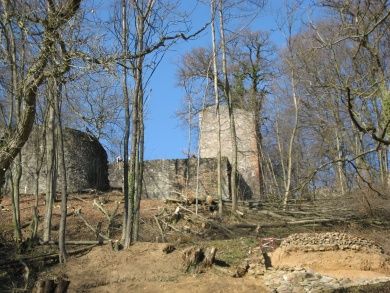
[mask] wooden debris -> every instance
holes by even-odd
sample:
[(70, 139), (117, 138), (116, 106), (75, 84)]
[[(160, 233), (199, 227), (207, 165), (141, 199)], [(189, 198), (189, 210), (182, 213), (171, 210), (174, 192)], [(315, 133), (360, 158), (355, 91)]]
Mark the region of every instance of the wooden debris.
[(163, 242), (165, 242), (165, 239), (163, 230), (161, 226), (157, 217), (155, 215), (154, 218), (159, 229), (161, 236), (162, 243)]
[(238, 210), (235, 211), (238, 215), (243, 216), (244, 216), (244, 213)]
[(117, 252), (123, 249), (123, 245), (118, 241), (116, 240), (114, 241), (109, 241), (111, 242), (111, 246), (113, 250)]
[[(101, 239), (99, 238), (106, 240), (110, 240), (110, 238), (106, 236), (101, 233), (100, 234), (99, 224), (99, 222), (96, 230), (83, 216), (81, 212), (81, 208), (79, 208), (75, 210), (75, 215), (79, 217), (84, 222), (86, 226), (92, 230), (97, 236), (98, 239), (97, 240)], [(101, 223), (100, 224), (101, 226)]]
[(163, 249), (162, 251), (166, 254), (168, 254), (172, 252), (176, 249), (174, 245), (170, 244), (166, 244)]
[(333, 223), (345, 221), (345, 219), (309, 219), (305, 220), (301, 220), (285, 222), (278, 223), (264, 224), (241, 223), (232, 225), (233, 228), (245, 228), (254, 229), (283, 227), (287, 226), (304, 225), (313, 225), (318, 224)]
[(238, 266), (236, 270), (233, 274), (232, 277), (239, 278), (243, 277), (247, 273), (250, 266), (249, 265), (247, 261), (245, 261), (245, 262)]

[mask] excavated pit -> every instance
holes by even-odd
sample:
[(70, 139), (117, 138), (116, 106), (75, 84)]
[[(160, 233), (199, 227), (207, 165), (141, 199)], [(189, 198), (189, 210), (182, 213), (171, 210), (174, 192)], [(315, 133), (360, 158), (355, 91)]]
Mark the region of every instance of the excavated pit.
[(352, 288), (358, 288), (364, 292), (370, 292), (374, 287), (381, 286), (380, 293), (386, 288), (390, 288), (390, 256), (383, 253), (383, 249), (372, 241), (347, 234), (333, 232), (335, 233), (305, 233), (293, 234), (283, 240), (279, 248), (272, 252), (270, 256), (273, 269), (265, 275), (266, 284), (278, 292), (310, 292), (314, 291), (325, 292), (343, 292), (338, 290)]

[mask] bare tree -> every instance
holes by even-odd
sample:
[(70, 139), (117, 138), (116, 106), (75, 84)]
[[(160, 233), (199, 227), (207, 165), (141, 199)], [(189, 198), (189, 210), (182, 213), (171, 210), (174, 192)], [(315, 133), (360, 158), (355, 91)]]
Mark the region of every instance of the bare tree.
[[(23, 6), (18, 2), (3, 1), (1, 10), (5, 11), (6, 6), (10, 7), (15, 14), (6, 16), (11, 21), (15, 23), (21, 23), (24, 27), (33, 26), (37, 31), (32, 34), (37, 33), (42, 36), (37, 47), (37, 56), (33, 62), (26, 67), (26, 74), (24, 79), (18, 86), (23, 107), (18, 124), (14, 127), (12, 131), (5, 133), (0, 148), (0, 182), (4, 182), (4, 174), (27, 140), (32, 128), (35, 119), (37, 92), (38, 88), (44, 81), (46, 77), (45, 72), (46, 66), (52, 55), (52, 47), (55, 42), (58, 30), (66, 24), (68, 20), (72, 18), (79, 9), (81, 0), (71, 0), (60, 3), (57, 7), (53, 1), (48, 1), (48, 5), (47, 9), (42, 9), (38, 12), (43, 13), (43, 20), (39, 14), (34, 14), (30, 15), (30, 10), (27, 14), (28, 6)], [(60, 66), (56, 68), (56, 75), (60, 75), (68, 70), (69, 58), (65, 58)], [(43, 27), (42, 23), (48, 24)]]

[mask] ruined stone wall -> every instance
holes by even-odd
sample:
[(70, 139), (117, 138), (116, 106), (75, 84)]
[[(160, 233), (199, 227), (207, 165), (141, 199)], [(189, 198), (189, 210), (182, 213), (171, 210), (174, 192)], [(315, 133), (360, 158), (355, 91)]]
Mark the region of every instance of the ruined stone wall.
[[(246, 198), (260, 197), (259, 154), (257, 143), (257, 136), (255, 118), (253, 114), (247, 111), (240, 109), (235, 109), (234, 113), (238, 152), (239, 191), (240, 196)], [(200, 127), (201, 131), (200, 146), (200, 154), (201, 158), (216, 158), (218, 150), (218, 122), (214, 106), (203, 109), (200, 115)], [(221, 150), (222, 156), (227, 157), (232, 164), (232, 141), (230, 131), (230, 126), (228, 109), (225, 105), (220, 108), (221, 134)]]
[[(144, 161), (144, 171), (143, 198), (164, 198), (175, 197), (179, 194), (183, 194), (186, 196), (195, 196), (197, 177), (197, 158), (189, 159), (152, 160)], [(217, 162), (215, 158), (200, 159), (199, 172), (199, 197), (211, 196), (217, 198)], [(110, 165), (109, 170), (110, 187), (121, 189), (123, 184), (123, 163), (115, 163)], [(230, 183), (229, 163), (225, 157), (222, 163), (222, 174), (223, 196), (227, 198), (229, 195), (229, 181)]]
[[(105, 150), (96, 138), (86, 133), (73, 129), (65, 128), (64, 133), (65, 163), (67, 174), (67, 183), (69, 192), (76, 192), (91, 188), (101, 190), (106, 190), (109, 188), (107, 155)], [(35, 128), (29, 138), (22, 150), (22, 160), (23, 174), (21, 179), (20, 190), (23, 193), (34, 193), (35, 179), (35, 172), (37, 164), (36, 158), (36, 154), (45, 150), (44, 142), (41, 129)], [(42, 166), (39, 177), (39, 192), (45, 192), (46, 184), (46, 156), (44, 156)], [(60, 171), (56, 189), (59, 191), (61, 186), (62, 175)], [(57, 167), (59, 161), (57, 153)]]

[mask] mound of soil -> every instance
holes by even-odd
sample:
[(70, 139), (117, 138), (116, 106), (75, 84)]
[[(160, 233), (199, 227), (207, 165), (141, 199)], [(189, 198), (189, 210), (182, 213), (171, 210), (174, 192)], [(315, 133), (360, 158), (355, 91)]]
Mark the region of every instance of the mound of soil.
[(300, 234), (293, 234), (288, 237), (281, 243), (280, 247), (271, 254), (271, 260), (273, 267), (280, 268), (302, 267), (313, 270), (317, 272), (338, 278), (348, 278), (352, 280), (359, 281), (386, 277), (390, 277), (390, 257), (382, 252), (381, 247), (371, 241), (344, 233), (302, 233)]
[(81, 257), (70, 259), (64, 266), (58, 265), (50, 274), (61, 275), (66, 275), (70, 282), (69, 292), (187, 292), (190, 287), (192, 292), (223, 292), (225, 288), (229, 288), (229, 292), (265, 292), (267, 288), (254, 278), (236, 279), (227, 277), (211, 270), (204, 274), (198, 274), (194, 275), (185, 273), (182, 264), (182, 250), (176, 250), (168, 254), (164, 253), (163, 248), (167, 245), (160, 243), (144, 243), (135, 244), (127, 250), (117, 252), (113, 251), (109, 245), (94, 248), (91, 252)]

